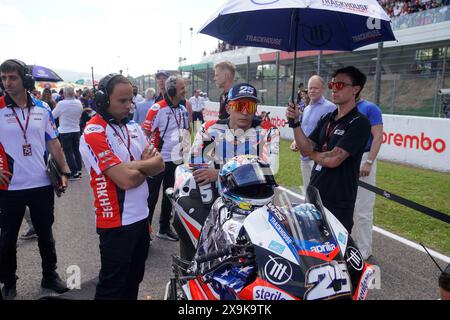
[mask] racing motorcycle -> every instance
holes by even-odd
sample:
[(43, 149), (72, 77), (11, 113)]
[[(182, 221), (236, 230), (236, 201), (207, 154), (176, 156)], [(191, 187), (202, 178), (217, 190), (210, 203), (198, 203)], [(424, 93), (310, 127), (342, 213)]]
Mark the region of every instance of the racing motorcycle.
[[(366, 299), (376, 269), (365, 261), (345, 228), (322, 204), (318, 190), (313, 187), (308, 188), (305, 203), (293, 204), (284, 192), (279, 192), (277, 205), (258, 190), (269, 190), (268, 185), (277, 185), (267, 179), (271, 174), (250, 171), (258, 171), (253, 158), (249, 163), (234, 165), (226, 179), (240, 190), (250, 189), (256, 200), (263, 200), (264, 205), (251, 207), (244, 204), (232, 211), (225, 197), (229, 189), (222, 187), (219, 180), (219, 190), (213, 185), (198, 187), (191, 173), (198, 168), (183, 166), (177, 167), (175, 187), (166, 191), (173, 205), (174, 227), (180, 238), (180, 256), (172, 256), (173, 277), (166, 287), (165, 299), (200, 300), (263, 300)], [(260, 177), (252, 184), (248, 182), (251, 175)]]

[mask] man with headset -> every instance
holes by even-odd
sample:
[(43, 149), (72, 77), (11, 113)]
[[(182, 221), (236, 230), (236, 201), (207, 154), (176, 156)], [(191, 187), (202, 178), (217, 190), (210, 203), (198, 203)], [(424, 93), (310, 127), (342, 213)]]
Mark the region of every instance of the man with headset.
[[(146, 119), (142, 126), (146, 135), (150, 137), (151, 143), (160, 151), (165, 163), (165, 170), (157, 176), (151, 178), (149, 182), (150, 190), (150, 196), (148, 200), (149, 211), (149, 225), (151, 226), (153, 214), (158, 199), (161, 182), (163, 185), (163, 191), (170, 187), (173, 187), (175, 178), (175, 170), (178, 165), (182, 163), (183, 140), (190, 142), (189, 138), (184, 138), (185, 130), (190, 130), (189, 115), (185, 106), (180, 103), (185, 99), (185, 84), (183, 79), (178, 76), (170, 76), (166, 81), (166, 94), (164, 100), (154, 104), (148, 112)], [(157, 237), (163, 239), (173, 241), (178, 241), (178, 237), (172, 230), (170, 226), (172, 204), (164, 192), (161, 207), (160, 222), (160, 228)]]
[(56, 272), (57, 266), (57, 259), (52, 229), (54, 218), (54, 191), (47, 173), (45, 160), (49, 153), (56, 161), (63, 173), (61, 189), (66, 189), (70, 171), (66, 163), (61, 146), (57, 138), (58, 134), (49, 106), (41, 101), (34, 98), (30, 93), (34, 86), (34, 80), (30, 70), (22, 61), (10, 59), (3, 62), (0, 66), (1, 87), (5, 92), (5, 96), (0, 98), (0, 261), (0, 281), (4, 284), (3, 293), (4, 299), (13, 299), (16, 295), (16, 283), (17, 257), (16, 246), (18, 233), (25, 213), (25, 208), (29, 206), (32, 223), (38, 236), (38, 244), (42, 262), (43, 275), (41, 287), (51, 289), (62, 294), (67, 288)]
[(80, 142), (80, 149), (86, 169), (89, 173), (95, 200), (96, 224), (100, 242), (101, 268), (95, 298), (100, 299), (136, 300), (140, 283), (143, 279), (149, 244), (147, 228), (148, 208), (147, 209), (148, 187), (145, 178), (160, 173), (164, 168), (164, 163), (158, 152), (149, 145), (139, 125), (127, 118), (132, 104), (133, 92), (132, 83), (125, 77), (118, 74), (111, 74), (101, 79), (95, 98), (97, 113), (87, 124)]

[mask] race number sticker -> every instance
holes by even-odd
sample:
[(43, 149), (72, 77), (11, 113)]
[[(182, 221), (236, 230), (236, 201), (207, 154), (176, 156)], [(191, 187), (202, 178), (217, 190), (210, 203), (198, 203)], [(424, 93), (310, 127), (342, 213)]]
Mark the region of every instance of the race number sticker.
[(345, 262), (340, 262), (332, 261), (332, 262), (312, 267), (307, 273), (305, 279), (305, 287), (309, 288), (304, 295), (305, 300), (329, 299), (335, 297), (347, 295), (351, 295), (351, 288), (350, 279)]

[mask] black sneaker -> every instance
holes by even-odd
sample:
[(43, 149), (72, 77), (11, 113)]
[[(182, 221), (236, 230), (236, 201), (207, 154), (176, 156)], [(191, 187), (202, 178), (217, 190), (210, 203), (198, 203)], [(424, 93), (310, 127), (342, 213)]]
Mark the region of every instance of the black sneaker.
[(43, 288), (50, 289), (60, 294), (65, 292), (69, 290), (66, 285), (56, 273), (55, 275), (54, 275), (50, 277), (44, 277), (41, 282), (41, 287)]
[(19, 238), (22, 240), (30, 240), (38, 237), (37, 236), (37, 235), (34, 229), (32, 228), (30, 228), (26, 233), (21, 235)]
[(17, 294), (16, 287), (16, 283), (9, 285), (7, 285), (5, 284), (2, 289), (2, 296), (4, 300), (14, 300)]
[(178, 241), (179, 239), (179, 238), (170, 228), (168, 231), (164, 232), (158, 232), (157, 235), (158, 238), (171, 241)]
[(71, 176), (69, 178), (70, 181), (79, 180), (81, 179), (81, 174), (77, 173), (73, 174), (71, 174)]

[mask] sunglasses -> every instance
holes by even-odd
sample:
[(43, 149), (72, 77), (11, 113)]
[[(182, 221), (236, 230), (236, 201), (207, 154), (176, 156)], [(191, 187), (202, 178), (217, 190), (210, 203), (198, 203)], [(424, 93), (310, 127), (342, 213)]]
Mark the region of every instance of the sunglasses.
[(337, 90), (341, 90), (345, 87), (348, 86), (352, 86), (354, 85), (350, 84), (340, 81), (336, 82), (331, 81), (328, 83), (328, 87), (331, 91), (333, 88)]
[(229, 100), (228, 105), (232, 111), (241, 112), (245, 111), (244, 110), (248, 113), (255, 113), (257, 110), (257, 105), (256, 101), (250, 100), (242, 100), (240, 101), (230, 101)]

